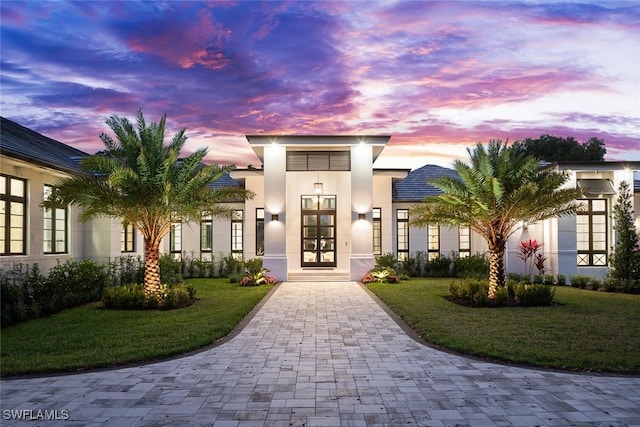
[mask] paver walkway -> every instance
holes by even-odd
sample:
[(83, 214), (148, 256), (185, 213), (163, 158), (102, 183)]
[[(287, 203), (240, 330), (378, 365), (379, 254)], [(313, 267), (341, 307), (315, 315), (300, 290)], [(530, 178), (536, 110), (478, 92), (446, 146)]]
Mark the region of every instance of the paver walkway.
[[(2, 425), (166, 426), (341, 426), (389, 425), (458, 426), (545, 426), (640, 425), (640, 378), (578, 375), (503, 366), (452, 355), (421, 345), (408, 336), (357, 283), (283, 283), (239, 335), (219, 346), (191, 356), (139, 367), (64, 376), (2, 381)], [(54, 422), (18, 422), (6, 419), (12, 410), (31, 410), (34, 417), (39, 409), (69, 420)]]

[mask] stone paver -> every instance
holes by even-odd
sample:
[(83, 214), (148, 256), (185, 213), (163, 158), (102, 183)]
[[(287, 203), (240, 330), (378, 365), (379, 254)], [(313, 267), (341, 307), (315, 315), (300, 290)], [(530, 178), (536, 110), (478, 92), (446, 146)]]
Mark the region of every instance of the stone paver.
[[(56, 377), (7, 380), (1, 382), (3, 426), (23, 425), (108, 426), (412, 426), (640, 426), (640, 377), (611, 377), (550, 372), (499, 365), (453, 355), (427, 347), (410, 338), (357, 282), (334, 283), (283, 283), (239, 335), (219, 346), (190, 356), (144, 366)], [(43, 418), (57, 416), (58, 420), (21, 422), (10, 418), (18, 415)]]

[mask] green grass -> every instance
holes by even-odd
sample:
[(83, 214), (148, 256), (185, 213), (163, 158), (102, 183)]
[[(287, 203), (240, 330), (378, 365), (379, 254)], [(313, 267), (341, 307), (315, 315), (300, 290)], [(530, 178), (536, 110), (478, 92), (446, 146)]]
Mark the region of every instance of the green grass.
[(455, 351), (490, 359), (542, 367), (556, 368), (569, 370), (635, 374), (640, 373), (640, 295), (635, 295), (589, 291), (565, 287), (557, 287), (555, 301), (561, 304), (551, 307), (470, 308), (457, 305), (443, 298), (448, 294), (448, 279), (413, 279), (396, 284), (385, 284), (373, 283), (367, 285), (389, 308), (397, 314), (426, 341)]
[(196, 288), (198, 301), (190, 307), (176, 310), (162, 311), (149, 310), (145, 311), (109, 310), (100, 308), (101, 303), (94, 303), (64, 311), (48, 318), (34, 320), (3, 329), (1, 335), (1, 358), (0, 373), (4, 376), (10, 375), (74, 371), (91, 368), (120, 365), (128, 363), (161, 359), (209, 345), (228, 334), (233, 328), (271, 290), (272, 286), (243, 287), (229, 283), (227, 279), (192, 279), (187, 281)]

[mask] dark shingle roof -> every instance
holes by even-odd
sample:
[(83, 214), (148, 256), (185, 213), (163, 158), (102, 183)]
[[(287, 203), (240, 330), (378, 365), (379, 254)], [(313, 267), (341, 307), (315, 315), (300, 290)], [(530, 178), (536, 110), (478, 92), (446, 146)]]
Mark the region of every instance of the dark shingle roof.
[(0, 119), (0, 153), (7, 156), (59, 170), (70, 172), (80, 172), (79, 163), (81, 159), (88, 156), (88, 154), (29, 129), (1, 116)]
[(229, 187), (239, 187), (241, 186), (239, 182), (235, 180), (230, 176), (229, 172), (225, 172), (222, 176), (210, 184), (210, 187), (214, 188)]
[(412, 171), (403, 179), (395, 181), (393, 187), (393, 202), (415, 202), (423, 200), (426, 196), (436, 196), (442, 193), (441, 191), (426, 181), (446, 175), (457, 179), (458, 176), (455, 170), (435, 165), (426, 165)]

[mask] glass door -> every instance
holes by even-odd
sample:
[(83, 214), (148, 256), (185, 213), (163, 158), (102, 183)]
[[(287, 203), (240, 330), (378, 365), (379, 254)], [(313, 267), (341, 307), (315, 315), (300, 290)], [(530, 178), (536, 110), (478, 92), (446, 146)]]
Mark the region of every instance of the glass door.
[(314, 195), (312, 196), (302, 196), (302, 211), (301, 250), (302, 254), (301, 267), (336, 267), (336, 196)]

